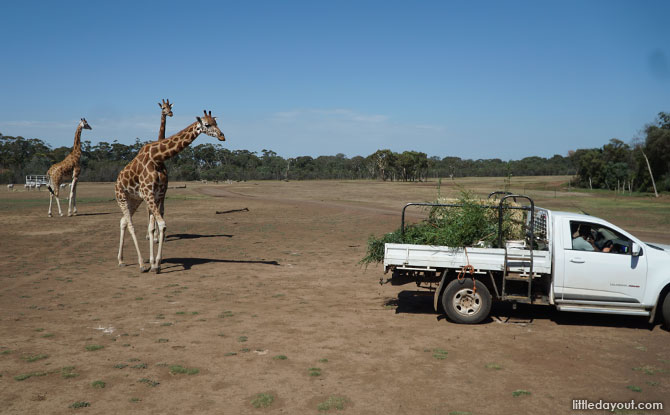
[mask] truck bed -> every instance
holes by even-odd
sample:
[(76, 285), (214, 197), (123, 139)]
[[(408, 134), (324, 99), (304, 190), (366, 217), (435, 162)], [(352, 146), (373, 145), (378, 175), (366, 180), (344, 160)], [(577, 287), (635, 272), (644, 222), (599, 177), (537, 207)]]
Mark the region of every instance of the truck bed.
[[(430, 270), (445, 269), (443, 268), (459, 269), (469, 264), (479, 271), (503, 271), (505, 267), (505, 249), (498, 248), (457, 247), (402, 244), (395, 244), (385, 243), (384, 265), (385, 271), (395, 267), (403, 269)], [(509, 256), (509, 271), (522, 273), (528, 271), (531, 253), (529, 249), (508, 248), (507, 252)], [(533, 272), (537, 274), (550, 274), (552, 266), (551, 255), (550, 251), (533, 250)]]

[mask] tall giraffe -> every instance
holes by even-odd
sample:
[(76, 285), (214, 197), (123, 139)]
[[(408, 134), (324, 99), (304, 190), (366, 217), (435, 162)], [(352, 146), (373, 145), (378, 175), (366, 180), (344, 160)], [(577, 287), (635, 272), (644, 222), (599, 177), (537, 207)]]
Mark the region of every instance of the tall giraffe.
[(73, 148), (70, 154), (68, 154), (64, 160), (51, 166), (47, 172), (48, 180), (47, 187), (50, 193), (48, 216), (52, 218), (52, 203), (54, 196), (56, 199), (59, 215), (63, 216), (59, 200), (59, 191), (61, 182), (67, 178), (72, 177), (72, 181), (70, 189), (68, 211), (68, 216), (77, 215), (76, 200), (76, 187), (81, 169), (80, 165), (81, 149), (81, 135), (82, 129), (92, 129), (84, 118), (81, 118), (75, 133)]
[(137, 252), (140, 271), (145, 272), (149, 270), (144, 264), (131, 218), (143, 200), (146, 204), (151, 214), (149, 220), (149, 234), (152, 234), (156, 226), (159, 231), (157, 255), (154, 258), (154, 237), (149, 237), (150, 255), (150, 265), (153, 272), (159, 273), (166, 226), (163, 216), (160, 211), (159, 202), (164, 198), (168, 180), (164, 164), (166, 160), (176, 155), (189, 145), (202, 133), (215, 137), (224, 142), (226, 138), (217, 125), (215, 117), (205, 111), (203, 118), (196, 117), (196, 121), (178, 133), (166, 139), (146, 144), (138, 153), (136, 157), (120, 172), (115, 185), (116, 200), (123, 214), (120, 223), (120, 240), (118, 256), (119, 266), (124, 266), (123, 259), (123, 247), (126, 226), (129, 230)]
[[(172, 108), (174, 103), (170, 103), (168, 98), (167, 100), (163, 99), (162, 103), (158, 103), (158, 105), (161, 109), (161, 121), (158, 138), (158, 141), (166, 139), (165, 138), (166, 118), (167, 116), (172, 117), (173, 115)], [(164, 198), (160, 200), (159, 206), (161, 215), (164, 215)], [(157, 242), (158, 240), (158, 231), (156, 227), (153, 233), (154, 241)], [(159, 190), (159, 194), (165, 194), (167, 190), (167, 181), (164, 188)], [(148, 230), (146, 238), (147, 240), (151, 237)], [(149, 218), (151, 218), (151, 213), (148, 209), (148, 204), (147, 206), (148, 214)], [(167, 178), (167, 169), (164, 169), (164, 173)]]

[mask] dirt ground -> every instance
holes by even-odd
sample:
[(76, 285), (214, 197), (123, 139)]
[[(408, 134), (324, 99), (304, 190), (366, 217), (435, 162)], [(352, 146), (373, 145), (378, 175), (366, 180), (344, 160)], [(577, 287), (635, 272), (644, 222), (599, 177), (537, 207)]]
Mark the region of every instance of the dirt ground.
[[(140, 273), (131, 239), (126, 234), (124, 269), (117, 266), (120, 211), (114, 200), (113, 183), (79, 183), (78, 217), (47, 217), (48, 192), (0, 191), (0, 248), (0, 413), (119, 413), (306, 414), (333, 413), (366, 414), (573, 414), (572, 399), (670, 403), (670, 333), (642, 318), (559, 313), (547, 307), (495, 307), (491, 318), (479, 325), (456, 325), (432, 310), (432, 298), (415, 291), (413, 286), (380, 285), (382, 266), (360, 267), (368, 236), (396, 230), (404, 202), (435, 200), (438, 183), (401, 183), (320, 181), (308, 182), (186, 183), (187, 188), (169, 190), (166, 205), (167, 236), (161, 274)], [(667, 196), (639, 214), (604, 207), (597, 213), (652, 242), (670, 243), (670, 224), (664, 216), (670, 201)], [(523, 189), (535, 195), (539, 206), (571, 209), (593, 196), (582, 194), (554, 194), (550, 178), (543, 187), (532, 181)], [(134, 218), (143, 255), (148, 258), (145, 211), (142, 206)], [(459, 184), (491, 188), (503, 180), (485, 183), (463, 180)], [(274, 398), (267, 408), (255, 408), (260, 395)], [(439, 188), (442, 195), (455, 194), (452, 181)], [(666, 410), (640, 412), (650, 414), (670, 413)]]

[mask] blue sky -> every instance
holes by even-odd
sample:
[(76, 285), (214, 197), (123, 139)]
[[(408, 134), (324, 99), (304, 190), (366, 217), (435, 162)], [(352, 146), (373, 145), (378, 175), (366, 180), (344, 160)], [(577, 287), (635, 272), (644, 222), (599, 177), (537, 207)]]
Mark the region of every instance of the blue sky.
[[(441, 157), (517, 159), (528, 156), (566, 155), (569, 150), (602, 146), (614, 137), (628, 142), (662, 111), (670, 111), (670, 1), (595, 1), (437, 1), (360, 1), (110, 2), (2, 2), (0, 14), (0, 134), (42, 139), (52, 146), (71, 146), (77, 121), (85, 116), (93, 130), (84, 132), (84, 140), (129, 143), (157, 137), (160, 120), (159, 100), (166, 98), (175, 103), (173, 118), (168, 119), (167, 135), (188, 126), (203, 109), (212, 110), (228, 140), (223, 145), (230, 149), (273, 150), (285, 157), (301, 155), (367, 155), (383, 147), (395, 151), (414, 150)], [(216, 142), (211, 137), (201, 136), (195, 143)]]

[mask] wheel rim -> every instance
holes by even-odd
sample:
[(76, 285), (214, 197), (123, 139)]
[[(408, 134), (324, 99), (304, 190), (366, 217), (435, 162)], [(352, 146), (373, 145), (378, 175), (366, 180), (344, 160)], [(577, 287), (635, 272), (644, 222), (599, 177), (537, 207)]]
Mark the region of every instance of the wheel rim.
[(482, 300), (479, 294), (469, 288), (465, 288), (460, 290), (454, 295), (452, 303), (455, 311), (462, 315), (467, 316), (471, 316), (476, 314), (480, 309), (482, 304)]

